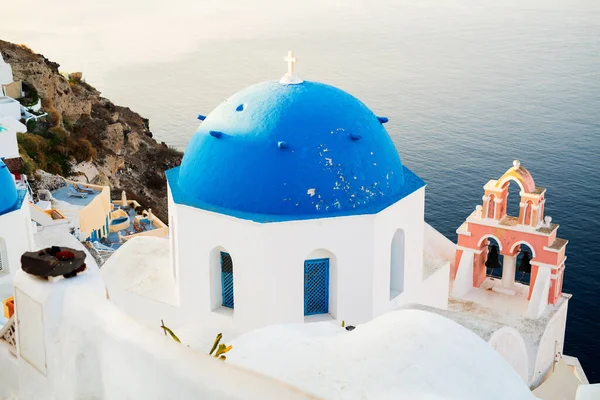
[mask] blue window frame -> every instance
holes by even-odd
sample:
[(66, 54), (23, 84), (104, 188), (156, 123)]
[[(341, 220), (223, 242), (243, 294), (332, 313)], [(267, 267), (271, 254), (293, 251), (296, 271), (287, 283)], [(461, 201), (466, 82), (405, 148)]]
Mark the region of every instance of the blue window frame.
[(329, 258), (319, 259), (306, 260), (304, 264), (304, 316), (320, 314), (327, 314), (329, 311)]
[(233, 264), (231, 256), (228, 253), (222, 252), (220, 253), (221, 263), (222, 294), (222, 306), (234, 309), (234, 296), (233, 273)]

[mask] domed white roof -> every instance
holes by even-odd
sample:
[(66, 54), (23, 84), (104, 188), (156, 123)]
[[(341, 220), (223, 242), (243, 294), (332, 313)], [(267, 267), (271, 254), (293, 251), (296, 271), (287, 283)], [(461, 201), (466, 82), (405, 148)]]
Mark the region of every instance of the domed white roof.
[(326, 399), (422, 399), (501, 400), (536, 399), (513, 368), (481, 338), (461, 325), (439, 315), (419, 310), (401, 310), (386, 314), (349, 332), (337, 325), (328, 322), (272, 326), (251, 332), (232, 341), (233, 349), (227, 353), (227, 361), (271, 376)]

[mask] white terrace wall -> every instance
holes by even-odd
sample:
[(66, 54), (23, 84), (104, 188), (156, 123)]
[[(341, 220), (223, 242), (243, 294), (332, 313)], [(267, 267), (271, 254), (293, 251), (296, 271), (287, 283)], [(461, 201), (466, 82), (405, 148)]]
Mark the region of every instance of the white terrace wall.
[(25, 200), (20, 209), (0, 216), (0, 257), (2, 257), (2, 271), (0, 271), (0, 278), (8, 273), (13, 276), (20, 267), (20, 259), (22, 254), (32, 248), (33, 244), (32, 228), (29, 210), (29, 202)]
[[(423, 280), (423, 252), (424, 204), (425, 188), (423, 187), (376, 215), (374, 219), (374, 236), (372, 240), (374, 244), (373, 296), (373, 314), (371, 318), (389, 311), (403, 304), (416, 301), (420, 294)], [(395, 299), (390, 297), (392, 258), (392, 242), (396, 233), (400, 228), (403, 232), (404, 249), (403, 260), (399, 260), (398, 266), (403, 277), (402, 292)], [(395, 243), (399, 246), (403, 243)]]
[(0, 158), (14, 158), (19, 157), (19, 152), (17, 138), (17, 132), (11, 129), (4, 129), (0, 127)]
[[(268, 398), (309, 399), (314, 398), (287, 385), (197, 352), (185, 346), (154, 332), (130, 319), (105, 298), (105, 288), (98, 271), (89, 270), (77, 277), (53, 282), (42, 280), (19, 271), (15, 280), (16, 310), (20, 323), (18, 327), (18, 346), (19, 400), (139, 399), (150, 400), (176, 399), (180, 400), (213, 399), (263, 399)], [(17, 384), (0, 380), (5, 385)]]
[(565, 332), (566, 328), (566, 322), (568, 306), (568, 297), (567, 297), (548, 323), (539, 343), (534, 343), (532, 347), (538, 351), (531, 357), (530, 364), (530, 387), (537, 387), (542, 381), (550, 369), (553, 365), (558, 353), (563, 354)]

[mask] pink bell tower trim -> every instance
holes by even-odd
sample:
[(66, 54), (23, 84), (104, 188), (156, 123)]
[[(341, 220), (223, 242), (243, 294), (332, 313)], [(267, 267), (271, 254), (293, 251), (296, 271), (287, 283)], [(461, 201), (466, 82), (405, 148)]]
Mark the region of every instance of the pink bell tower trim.
[[(472, 269), (472, 288), (479, 288), (486, 279), (486, 266), (489, 238), (493, 238), (498, 244), (500, 254), (504, 257), (503, 274), (501, 282), (496, 283), (493, 290), (507, 294), (515, 294), (516, 290), (515, 278), (516, 258), (521, 249), (522, 243), (531, 249), (531, 271), (528, 295), (529, 305), (528, 315), (538, 319), (547, 304), (555, 304), (562, 294), (562, 285), (566, 258), (565, 252), (568, 241), (557, 237), (558, 225), (553, 223), (551, 217), (544, 217), (546, 188), (537, 187), (528, 170), (521, 166), (520, 161), (514, 160), (512, 168), (508, 169), (498, 180), (490, 180), (484, 187), (483, 202), (466, 220), (457, 231), (458, 238), (455, 262), (451, 271), (451, 279), (456, 280), (460, 268), (465, 268), (461, 275), (462, 288), (456, 292), (465, 292), (466, 273), (470, 274)], [(516, 182), (520, 189), (520, 211), (518, 216), (506, 215), (508, 188), (511, 181)], [(465, 252), (469, 252), (469, 257), (462, 259)]]

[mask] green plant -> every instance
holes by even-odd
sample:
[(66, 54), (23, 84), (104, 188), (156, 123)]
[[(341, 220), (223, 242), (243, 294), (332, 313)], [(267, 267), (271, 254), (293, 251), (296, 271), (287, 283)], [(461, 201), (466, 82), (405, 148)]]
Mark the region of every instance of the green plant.
[(28, 132), (33, 132), (37, 127), (37, 120), (33, 118), (28, 121), (27, 122), (27, 128)]
[(221, 360), (226, 360), (226, 356), (224, 354), (228, 352), (232, 349), (231, 345), (227, 346), (226, 344), (221, 344), (220, 342), (222, 338), (222, 333), (219, 333), (216, 337), (212, 347), (209, 353), (209, 355), (213, 356)]
[(176, 335), (171, 329), (164, 325), (164, 322), (161, 318), (161, 327), (163, 330), (165, 334), (166, 337), (167, 335), (167, 334), (174, 340), (179, 343), (181, 343), (180, 339), (176, 336)]

